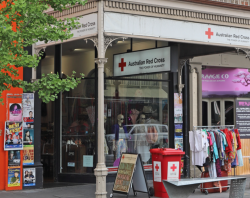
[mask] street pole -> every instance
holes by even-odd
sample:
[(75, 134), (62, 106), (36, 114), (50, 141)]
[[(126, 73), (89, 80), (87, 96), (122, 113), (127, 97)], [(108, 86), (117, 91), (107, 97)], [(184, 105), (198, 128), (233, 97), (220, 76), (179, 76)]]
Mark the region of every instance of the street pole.
[(106, 177), (108, 173), (108, 169), (106, 168), (104, 156), (104, 102), (104, 64), (108, 61), (105, 57), (104, 38), (104, 26), (103, 28), (104, 23), (103, 16), (104, 18), (103, 8), (103, 4), (104, 4), (103, 0), (102, 0), (98, 2), (98, 58), (95, 59), (95, 63), (98, 64), (98, 162), (96, 167), (94, 171), (95, 172), (96, 180), (96, 198), (106, 198), (107, 193), (106, 188)]

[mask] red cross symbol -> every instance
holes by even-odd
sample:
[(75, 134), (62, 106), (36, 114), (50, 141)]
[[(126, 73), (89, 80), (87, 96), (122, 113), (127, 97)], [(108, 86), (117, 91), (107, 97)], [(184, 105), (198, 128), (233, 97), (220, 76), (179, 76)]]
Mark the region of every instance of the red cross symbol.
[(126, 157), (123, 155), (122, 158), (123, 159)]
[(211, 39), (212, 34), (213, 36), (213, 31), (212, 33), (211, 28), (208, 28), (208, 31), (205, 31), (205, 35), (209, 36), (208, 37), (208, 39)]
[(121, 63), (119, 63), (119, 67), (121, 67), (121, 71), (124, 71), (124, 67), (126, 67), (126, 62), (124, 62), (124, 58), (122, 58), (121, 61)]
[(169, 167), (173, 170), (171, 171), (175, 171), (175, 170), (177, 167), (175, 165), (174, 163), (172, 167)]
[(159, 169), (159, 167), (157, 163), (155, 167), (156, 171), (160, 170)]

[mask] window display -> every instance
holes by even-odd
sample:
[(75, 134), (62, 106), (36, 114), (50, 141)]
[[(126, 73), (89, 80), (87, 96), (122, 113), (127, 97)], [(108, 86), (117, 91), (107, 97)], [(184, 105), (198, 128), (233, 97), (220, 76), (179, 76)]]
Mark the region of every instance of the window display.
[[(108, 153), (105, 153), (106, 165), (109, 168), (118, 166), (121, 158), (121, 154), (125, 152), (130, 153), (137, 153), (141, 154), (144, 165), (150, 165), (152, 162), (151, 155), (149, 151), (151, 148), (168, 147), (168, 88), (167, 75), (165, 76), (161, 74), (152, 74), (148, 75), (134, 76), (130, 78), (139, 80), (130, 80), (122, 77), (121, 80), (106, 80), (105, 99), (105, 104), (107, 108), (105, 124), (105, 140), (109, 149), (108, 148)], [(159, 77), (160, 81), (153, 81)], [(150, 79), (153, 75), (155, 78)]]

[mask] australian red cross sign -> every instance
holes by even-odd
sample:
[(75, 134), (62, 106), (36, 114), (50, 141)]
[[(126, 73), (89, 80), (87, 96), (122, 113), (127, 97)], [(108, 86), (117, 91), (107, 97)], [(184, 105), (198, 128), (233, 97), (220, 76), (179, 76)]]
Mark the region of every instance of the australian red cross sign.
[(161, 175), (161, 162), (159, 161), (154, 161), (153, 167), (154, 173), (154, 181), (159, 182), (163, 181), (162, 180)]
[(169, 180), (174, 181), (179, 180), (179, 174), (180, 170), (179, 167), (180, 169), (179, 162), (177, 161), (175, 162), (168, 162), (168, 169), (167, 180)]
[(161, 48), (136, 52), (127, 53), (114, 55), (114, 76), (125, 76), (129, 75), (142, 74), (158, 72), (170, 71), (170, 47), (164, 47), (166, 48)]

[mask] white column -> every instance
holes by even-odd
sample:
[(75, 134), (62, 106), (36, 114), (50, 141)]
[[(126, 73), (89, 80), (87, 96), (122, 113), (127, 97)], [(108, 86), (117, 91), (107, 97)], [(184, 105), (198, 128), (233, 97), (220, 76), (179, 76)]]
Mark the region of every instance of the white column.
[(108, 170), (105, 165), (104, 152), (104, 98), (104, 64), (108, 61), (105, 57), (104, 36), (103, 26), (104, 22), (103, 17), (103, 0), (102, 0), (98, 2), (98, 58), (94, 60), (98, 65), (98, 162), (95, 170), (96, 182), (96, 198), (105, 198), (107, 197), (106, 186), (106, 177), (108, 173)]

